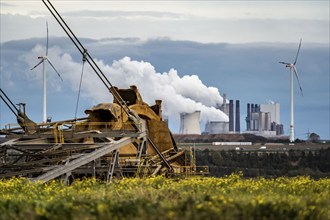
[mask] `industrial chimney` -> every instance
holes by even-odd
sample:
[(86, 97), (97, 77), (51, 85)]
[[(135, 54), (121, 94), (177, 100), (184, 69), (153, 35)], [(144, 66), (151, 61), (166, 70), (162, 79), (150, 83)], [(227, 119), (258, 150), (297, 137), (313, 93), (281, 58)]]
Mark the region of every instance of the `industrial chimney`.
[(230, 100), (229, 105), (229, 132), (233, 132), (234, 130), (234, 106), (233, 100)]
[(251, 112), (250, 103), (247, 104), (247, 109), (246, 124), (246, 130), (249, 131), (250, 129), (250, 124), (251, 116)]
[(226, 95), (224, 92), (223, 97), (223, 112), (227, 115), (228, 115), (228, 111), (227, 102)]
[(235, 131), (236, 133), (240, 133), (240, 101), (238, 100), (236, 100), (236, 112), (235, 116), (236, 114), (235, 125)]

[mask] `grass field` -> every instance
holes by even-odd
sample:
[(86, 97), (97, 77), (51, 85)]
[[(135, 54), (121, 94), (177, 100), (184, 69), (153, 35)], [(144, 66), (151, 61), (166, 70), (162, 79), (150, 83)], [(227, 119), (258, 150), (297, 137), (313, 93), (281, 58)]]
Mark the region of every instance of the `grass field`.
[(168, 179), (164, 177), (157, 177), (145, 179), (123, 179), (112, 183), (108, 186), (103, 182), (92, 179), (79, 180), (68, 186), (58, 181), (52, 181), (48, 183), (33, 183), (21, 178), (0, 180), (0, 219), (77, 219), (81, 220), (88, 219), (245, 219), (291, 219), (330, 219), (330, 178), (316, 180), (306, 177), (266, 179), (262, 178), (252, 179), (245, 179), (239, 174), (233, 174), (223, 178), (206, 178)]

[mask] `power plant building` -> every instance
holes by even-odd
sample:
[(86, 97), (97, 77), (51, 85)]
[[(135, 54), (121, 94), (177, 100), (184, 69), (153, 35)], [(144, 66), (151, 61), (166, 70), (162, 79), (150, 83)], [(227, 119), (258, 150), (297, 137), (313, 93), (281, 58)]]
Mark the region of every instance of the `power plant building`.
[(271, 103), (269, 104), (260, 104), (260, 111), (262, 112), (266, 112), (270, 113), (271, 121), (273, 122), (277, 122), (275, 123), (280, 124), (280, 104), (278, 103)]
[(248, 103), (247, 106), (246, 128), (246, 132), (264, 136), (270, 136), (283, 135), (284, 133), (283, 125), (281, 124), (280, 123), (280, 104), (278, 103), (262, 104), (261, 105)]

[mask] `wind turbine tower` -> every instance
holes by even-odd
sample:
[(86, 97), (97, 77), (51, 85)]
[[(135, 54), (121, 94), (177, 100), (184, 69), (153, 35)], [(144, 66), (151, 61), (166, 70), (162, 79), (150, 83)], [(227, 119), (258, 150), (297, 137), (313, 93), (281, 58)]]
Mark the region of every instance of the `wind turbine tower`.
[(38, 59), (40, 59), (40, 62), (38, 63), (32, 68), (30, 69), (32, 70), (34, 69), (42, 63), (43, 63), (43, 123), (46, 123), (47, 118), (46, 107), (47, 103), (46, 96), (46, 68), (45, 61), (47, 61), (57, 74), (60, 78), (63, 81), (59, 73), (55, 68), (51, 62), (48, 57), (48, 22), (46, 22), (47, 37), (46, 46), (46, 55), (42, 56), (39, 56)]
[(295, 139), (294, 134), (294, 92), (294, 77), (293, 75), (295, 74), (298, 83), (300, 88), (301, 95), (303, 96), (302, 88), (300, 83), (297, 70), (295, 65), (296, 65), (299, 53), (301, 47), (302, 39), (300, 39), (300, 41), (298, 49), (294, 63), (280, 62), (279, 63), (283, 64), (288, 68), (290, 68), (290, 142), (294, 142)]

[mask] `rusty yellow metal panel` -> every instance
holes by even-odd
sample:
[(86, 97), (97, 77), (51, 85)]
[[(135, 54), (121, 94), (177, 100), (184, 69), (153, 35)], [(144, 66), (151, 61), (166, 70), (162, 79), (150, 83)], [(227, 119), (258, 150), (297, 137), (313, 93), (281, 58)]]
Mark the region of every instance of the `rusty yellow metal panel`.
[(144, 104), (136, 104), (129, 107), (129, 108), (135, 111), (141, 118), (146, 119), (150, 119), (160, 121), (161, 119), (148, 105)]
[(154, 143), (156, 145), (160, 152), (162, 152), (169, 149), (174, 148), (174, 144), (172, 140), (171, 136), (167, 123), (163, 121), (153, 120), (149, 120), (147, 121), (148, 129), (148, 133), (150, 138)]

